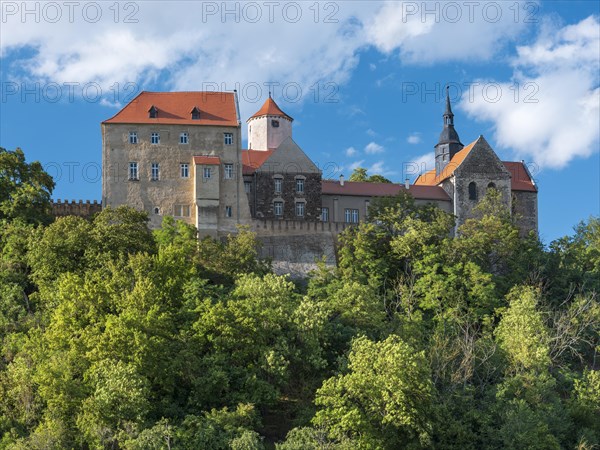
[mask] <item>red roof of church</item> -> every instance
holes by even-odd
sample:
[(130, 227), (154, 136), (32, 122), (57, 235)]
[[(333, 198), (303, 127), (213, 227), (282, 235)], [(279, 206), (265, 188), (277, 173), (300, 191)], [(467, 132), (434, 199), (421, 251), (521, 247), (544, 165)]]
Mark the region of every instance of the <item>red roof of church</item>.
[[(338, 180), (322, 180), (322, 194), (337, 195), (360, 196), (380, 197), (385, 196), (393, 196), (406, 188), (402, 184), (388, 183), (355, 182), (345, 181), (343, 187)], [(408, 192), (416, 199), (449, 201), (450, 199), (446, 192), (440, 186), (422, 186), (410, 185)]]
[(293, 118), (282, 111), (273, 99), (269, 95), (269, 97), (258, 111), (252, 116), (248, 120), (258, 117), (266, 115), (283, 116), (293, 122)]
[(251, 175), (270, 157), (274, 150), (242, 150), (242, 155), (243, 175)]
[(195, 165), (220, 165), (220, 158), (215, 156), (195, 156), (193, 157)]
[[(454, 172), (465, 159), (470, 152), (477, 141), (474, 141), (456, 153), (452, 159), (439, 175), (436, 176), (436, 170), (433, 169), (419, 176), (415, 181), (415, 186), (437, 186), (445, 180), (453, 175)], [(503, 161), (503, 163), (511, 175), (511, 190), (516, 191), (522, 191), (537, 192), (537, 189), (523, 162), (513, 162)]]
[[(102, 123), (153, 124), (175, 124), (198, 125), (231, 126), (238, 126), (238, 119), (234, 93), (226, 92), (153, 92), (143, 91), (115, 115)], [(149, 118), (149, 111), (153, 105), (158, 110), (156, 118)], [(192, 111), (196, 107), (200, 113), (200, 119), (192, 120)]]

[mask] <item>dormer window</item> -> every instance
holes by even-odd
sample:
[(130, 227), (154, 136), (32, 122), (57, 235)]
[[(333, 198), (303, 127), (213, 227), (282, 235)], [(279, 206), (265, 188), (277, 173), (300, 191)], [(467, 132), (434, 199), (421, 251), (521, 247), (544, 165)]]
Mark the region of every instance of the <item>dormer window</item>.
[(277, 120), (273, 120), (272, 119), (271, 124), (273, 128), (278, 128), (279, 126), (279, 121)]
[(191, 116), (192, 120), (200, 120), (200, 110), (196, 107), (195, 106), (191, 112)]
[(149, 118), (157, 118), (158, 114), (158, 110), (153, 104), (149, 110)]

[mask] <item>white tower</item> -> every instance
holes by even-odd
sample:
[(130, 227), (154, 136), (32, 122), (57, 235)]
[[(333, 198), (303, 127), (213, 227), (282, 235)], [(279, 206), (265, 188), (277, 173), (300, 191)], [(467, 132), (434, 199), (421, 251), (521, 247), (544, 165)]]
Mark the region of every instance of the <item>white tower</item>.
[(282, 111), (271, 97), (269, 92), (269, 97), (258, 111), (247, 120), (248, 130), (248, 149), (265, 151), (275, 149), (285, 140), (292, 137), (292, 124), (293, 118)]

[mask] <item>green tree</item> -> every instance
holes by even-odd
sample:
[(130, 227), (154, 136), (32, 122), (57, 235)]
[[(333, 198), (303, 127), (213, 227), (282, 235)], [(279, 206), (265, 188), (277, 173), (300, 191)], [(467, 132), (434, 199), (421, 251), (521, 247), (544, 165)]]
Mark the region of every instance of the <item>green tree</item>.
[(30, 163), (26, 162), (24, 153), (19, 147), (12, 152), (0, 147), (0, 221), (20, 218), (26, 222), (35, 224), (51, 222), (51, 195), (55, 184), (51, 176), (45, 172), (40, 162), (36, 161)]
[(391, 181), (383, 176), (379, 174), (375, 174), (370, 176), (369, 177), (367, 173), (367, 169), (359, 167), (356, 167), (352, 173), (349, 178), (349, 181), (354, 182), (362, 182), (385, 183), (391, 183)]

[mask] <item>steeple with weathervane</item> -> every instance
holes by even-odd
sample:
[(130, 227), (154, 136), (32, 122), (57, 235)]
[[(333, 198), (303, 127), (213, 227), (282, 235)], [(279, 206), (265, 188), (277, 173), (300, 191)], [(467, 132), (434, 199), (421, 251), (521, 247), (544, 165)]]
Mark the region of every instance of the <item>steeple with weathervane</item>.
[(446, 108), (443, 117), (444, 125), (437, 144), (435, 146), (435, 161), (436, 175), (439, 175), (452, 159), (457, 152), (461, 150), (464, 146), (460, 141), (460, 139), (454, 127), (454, 114), (452, 113), (449, 92), (449, 88), (447, 85), (446, 90)]

